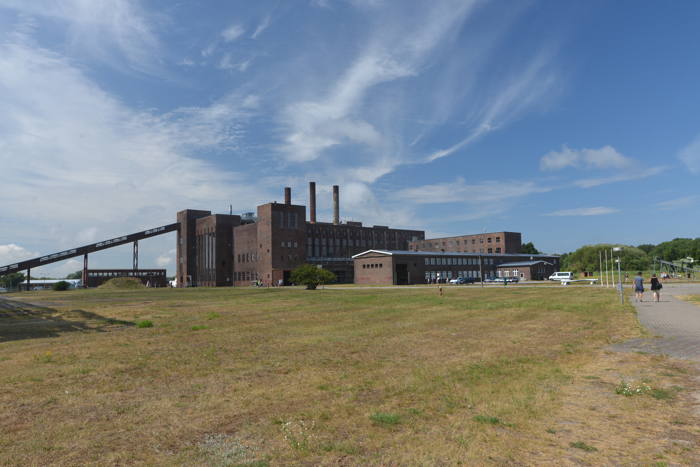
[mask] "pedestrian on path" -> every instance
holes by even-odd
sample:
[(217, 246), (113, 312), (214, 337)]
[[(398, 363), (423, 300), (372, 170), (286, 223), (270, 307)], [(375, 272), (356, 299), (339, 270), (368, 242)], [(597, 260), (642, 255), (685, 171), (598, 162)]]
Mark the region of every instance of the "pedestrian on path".
[(638, 272), (637, 276), (634, 279), (634, 285), (636, 301), (641, 302), (643, 301), (643, 296), (644, 290), (642, 272)]
[(654, 301), (659, 302), (660, 300), (660, 291), (663, 286), (657, 277), (656, 274), (652, 274), (652, 276), (650, 282), (650, 287), (653, 293), (653, 295)]

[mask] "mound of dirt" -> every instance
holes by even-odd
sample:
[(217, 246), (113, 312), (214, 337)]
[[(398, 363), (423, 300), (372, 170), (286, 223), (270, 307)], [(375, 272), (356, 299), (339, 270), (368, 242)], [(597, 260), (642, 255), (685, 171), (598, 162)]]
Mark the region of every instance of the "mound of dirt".
[(104, 289), (140, 289), (145, 287), (140, 280), (135, 278), (129, 277), (119, 277), (108, 280), (97, 288)]

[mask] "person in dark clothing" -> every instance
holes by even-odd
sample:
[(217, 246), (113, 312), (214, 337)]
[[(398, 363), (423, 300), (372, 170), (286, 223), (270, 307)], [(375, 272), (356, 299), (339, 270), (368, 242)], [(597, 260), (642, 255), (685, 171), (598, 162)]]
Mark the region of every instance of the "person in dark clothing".
[(662, 285), (658, 278), (657, 278), (656, 274), (652, 274), (652, 276), (650, 282), (650, 287), (653, 293), (653, 297), (656, 302), (659, 302), (660, 298), (660, 291), (662, 287)]
[(642, 273), (638, 272), (637, 276), (635, 277), (633, 282), (634, 284), (634, 289), (635, 293), (636, 301), (641, 302), (643, 301), (643, 296), (644, 290)]

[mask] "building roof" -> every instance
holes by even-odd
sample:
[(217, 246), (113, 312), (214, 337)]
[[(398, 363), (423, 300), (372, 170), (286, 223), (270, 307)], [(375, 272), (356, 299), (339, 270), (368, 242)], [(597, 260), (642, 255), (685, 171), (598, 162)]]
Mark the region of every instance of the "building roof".
[(536, 258), (547, 258), (558, 257), (558, 255), (530, 254), (523, 253), (519, 254), (491, 253), (458, 252), (451, 252), (447, 251), (443, 252), (421, 251), (397, 250), (378, 250), (372, 249), (352, 256), (353, 259), (370, 253), (376, 253), (390, 256), (397, 255), (430, 256), (453, 256), (476, 257), (480, 256), (500, 258), (519, 257), (527, 256), (533, 259)]
[(552, 265), (549, 263), (543, 260), (538, 260), (536, 261), (523, 261), (519, 262), (505, 263), (498, 265), (498, 267), (526, 267), (531, 266), (542, 263), (548, 264)]

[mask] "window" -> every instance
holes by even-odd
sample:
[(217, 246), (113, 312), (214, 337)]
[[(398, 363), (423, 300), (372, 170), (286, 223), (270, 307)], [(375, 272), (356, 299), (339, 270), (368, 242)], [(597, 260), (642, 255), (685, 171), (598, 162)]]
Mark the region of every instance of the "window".
[(496, 238), (496, 243), (500, 243), (500, 238), (498, 235)]
[(492, 248), (488, 248), (488, 253), (490, 253), (488, 254), (493, 253), (493, 249)]
[(429, 263), (429, 258), (426, 257), (424, 260), (425, 260), (425, 265), (429, 265), (430, 261)]
[(492, 238), (490, 237), (487, 238), (487, 243), (492, 243)]
[(497, 247), (495, 251), (497, 252), (495, 253), (501, 253), (501, 248), (499, 247)]

